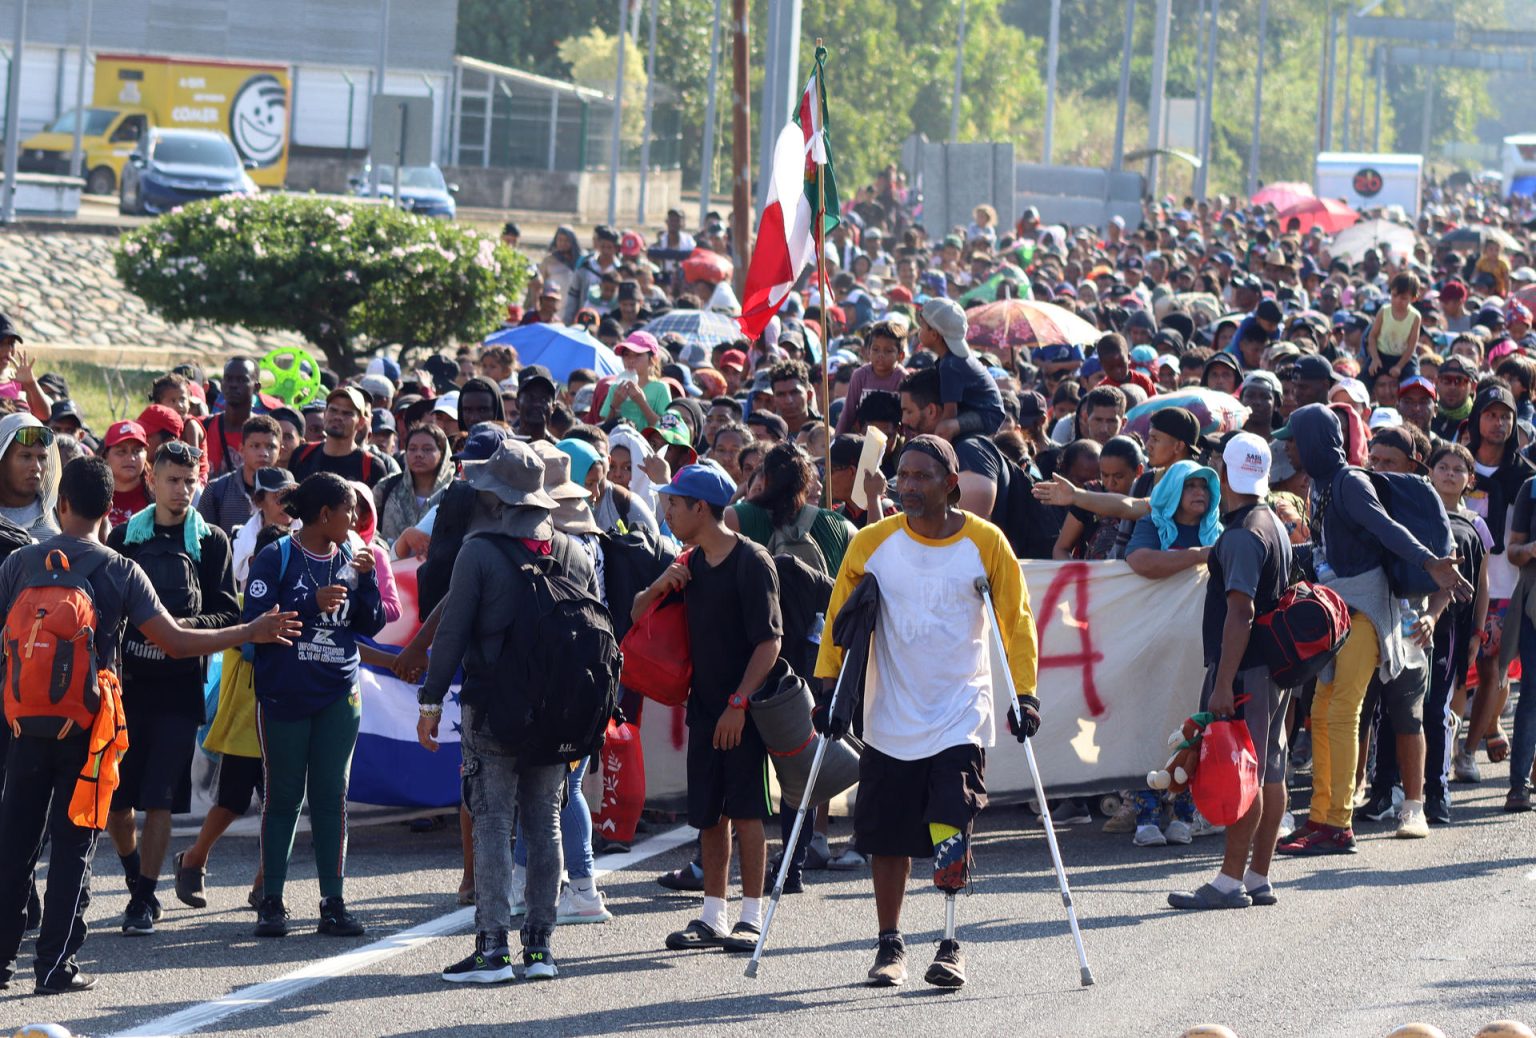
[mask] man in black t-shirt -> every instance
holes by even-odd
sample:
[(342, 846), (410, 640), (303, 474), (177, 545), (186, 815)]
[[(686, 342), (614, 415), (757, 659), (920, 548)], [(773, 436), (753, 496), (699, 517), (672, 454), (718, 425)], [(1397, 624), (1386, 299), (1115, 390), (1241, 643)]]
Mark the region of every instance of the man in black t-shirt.
[[(764, 548), (726, 528), (722, 516), (735, 494), (735, 486), (717, 466), (702, 464), (683, 467), (659, 492), (667, 525), (691, 549), (635, 600), (632, 612), (636, 620), (657, 600), (675, 591), (685, 592), (693, 679), (687, 709), (689, 736), (687, 752), (688, 822), (700, 831), (705, 898), (702, 916), (666, 938), (668, 949), (720, 948), (752, 952), (760, 932), (767, 855), (763, 823), (773, 812), (768, 794), (766, 746), (748, 712), (749, 696), (763, 684), (779, 656), (783, 631), (775, 565)], [(727, 933), (726, 901), (733, 827), (740, 845), (742, 892), (741, 920)]]
[(290, 467), (295, 479), (301, 483), (310, 475), (323, 471), (331, 472), (349, 481), (360, 481), (371, 487), (389, 473), (388, 469), (357, 443), (357, 433), (368, 421), (372, 412), (371, 404), (360, 388), (345, 385), (332, 390), (326, 399), (324, 414), (324, 435), (321, 442), (304, 444), (295, 450)]
[(1291, 560), (1289, 540), (1281, 523), (1263, 499), (1267, 495), (1270, 452), (1266, 442), (1249, 432), (1231, 433), (1213, 462), (1220, 478), (1224, 531), (1211, 552), (1201, 635), (1207, 671), (1201, 706), (1220, 718), (1240, 717), (1246, 722), (1258, 758), (1260, 791), (1246, 815), (1226, 827), (1224, 859), (1216, 877), (1193, 892), (1170, 893), (1168, 903), (1176, 909), (1223, 909), (1275, 903), (1268, 875), (1285, 807), (1285, 721), (1289, 690), (1276, 688), (1253, 634), (1255, 617), (1273, 609), (1287, 586)]
[[(958, 436), (952, 443), (960, 466), (960, 508), (987, 519), (1006, 530), (1005, 517), (1009, 471), (1007, 461), (988, 436), (978, 434)], [(909, 439), (918, 435), (935, 433), (943, 419), (939, 372), (933, 369), (914, 371), (904, 378), (899, 387), (904, 432)]]

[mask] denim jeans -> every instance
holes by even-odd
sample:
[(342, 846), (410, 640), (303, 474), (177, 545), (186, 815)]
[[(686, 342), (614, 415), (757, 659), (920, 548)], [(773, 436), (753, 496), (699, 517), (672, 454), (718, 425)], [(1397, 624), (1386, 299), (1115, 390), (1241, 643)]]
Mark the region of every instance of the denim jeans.
[(527, 913), (524, 934), (548, 934), (554, 925), (562, 862), (558, 825), (560, 790), (566, 771), (565, 765), (521, 765), (512, 751), (485, 732), (477, 732), (475, 711), (466, 705), (461, 733), (463, 797), (472, 815), (477, 932), (505, 932), (511, 929), (510, 901), (513, 864), (512, 838), (515, 816), (523, 823), (529, 863), (526, 890)]
[(1515, 713), (1509, 777), (1511, 790), (1525, 790), (1529, 785), (1533, 762), (1536, 758), (1536, 630), (1529, 617), (1522, 612), (1519, 623), (1520, 648), (1519, 653), (1522, 671), (1520, 694)]
[[(590, 758), (580, 760), (567, 776), (565, 805), (559, 811), (559, 826), (565, 869), (572, 880), (592, 877), (594, 867), (592, 847), (593, 828), (591, 811), (582, 791), (582, 781), (590, 763)], [(526, 867), (528, 863), (528, 851), (524, 838), (522, 822), (519, 818), (516, 828), (514, 860), (517, 865)]]

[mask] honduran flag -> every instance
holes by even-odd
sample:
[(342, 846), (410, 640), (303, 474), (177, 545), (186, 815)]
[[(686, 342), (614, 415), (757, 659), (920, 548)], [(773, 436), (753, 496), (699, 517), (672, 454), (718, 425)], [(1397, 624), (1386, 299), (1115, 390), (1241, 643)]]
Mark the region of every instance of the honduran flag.
[(824, 79), (825, 48), (817, 48), (815, 66), (804, 91), (794, 120), (779, 134), (769, 166), (765, 170), (769, 185), (748, 270), (738, 323), (749, 338), (756, 339), (789, 296), (804, 269), (816, 259), (817, 237), (814, 230), (815, 213), (822, 211), (823, 235), (837, 226), (839, 207), (827, 130)]
[(419, 744), (416, 733), (418, 716), (417, 685), (407, 683), (380, 669), (363, 664), (359, 669), (362, 708), (360, 729), (350, 777), (348, 800), (358, 803), (402, 807), (445, 807), (458, 804), (461, 798), (460, 712), (457, 685), (451, 687), (440, 719), (437, 752), (428, 751)]

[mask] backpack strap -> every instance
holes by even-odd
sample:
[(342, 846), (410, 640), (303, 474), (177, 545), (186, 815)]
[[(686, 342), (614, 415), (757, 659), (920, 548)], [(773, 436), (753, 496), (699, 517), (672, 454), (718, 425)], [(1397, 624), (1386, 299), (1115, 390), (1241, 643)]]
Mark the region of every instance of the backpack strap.
[(279, 570), (277, 583), (280, 587), (286, 575), (291, 556), (292, 543), (292, 534), (285, 534), (275, 542), (279, 549)]

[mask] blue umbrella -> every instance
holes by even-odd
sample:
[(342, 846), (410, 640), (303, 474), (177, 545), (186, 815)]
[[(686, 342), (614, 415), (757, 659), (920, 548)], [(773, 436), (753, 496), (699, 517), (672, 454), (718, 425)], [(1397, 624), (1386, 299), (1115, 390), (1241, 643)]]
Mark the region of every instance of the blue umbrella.
[(494, 332), (483, 341), (483, 345), (505, 345), (515, 348), (521, 365), (540, 364), (549, 369), (554, 381), (566, 384), (572, 371), (583, 368), (591, 370), (600, 376), (616, 374), (623, 371), (623, 364), (614, 352), (583, 329), (545, 323), (534, 323)]

